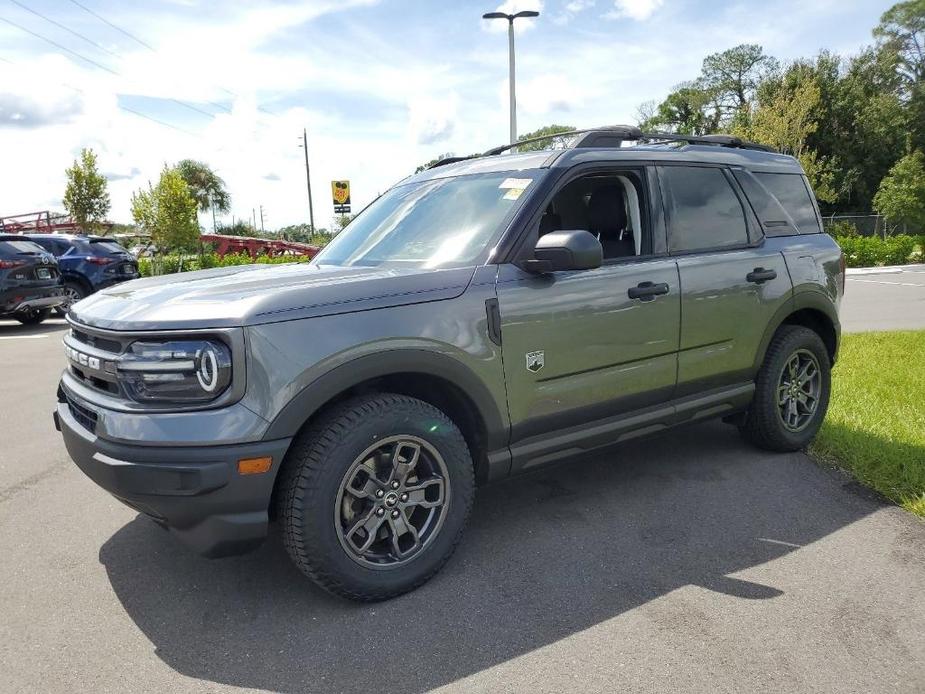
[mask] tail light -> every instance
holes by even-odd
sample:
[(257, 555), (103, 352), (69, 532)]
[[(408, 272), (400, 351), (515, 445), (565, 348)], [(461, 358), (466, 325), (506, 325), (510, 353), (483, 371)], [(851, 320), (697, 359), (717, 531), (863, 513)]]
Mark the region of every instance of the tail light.
[(0, 269), (10, 269), (25, 265), (26, 261), (20, 260), (0, 260)]
[(106, 265), (115, 261), (111, 258), (94, 256), (87, 257), (87, 262), (97, 265)]

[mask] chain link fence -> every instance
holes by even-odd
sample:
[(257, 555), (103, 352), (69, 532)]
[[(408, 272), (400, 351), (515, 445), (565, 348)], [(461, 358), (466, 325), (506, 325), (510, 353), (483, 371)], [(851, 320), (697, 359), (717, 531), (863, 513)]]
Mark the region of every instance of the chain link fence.
[(906, 223), (892, 223), (882, 215), (835, 215), (822, 218), (824, 230), (834, 236), (846, 236), (852, 226), (859, 236), (884, 238), (901, 234), (910, 234), (914, 235), (922, 233), (922, 230), (909, 228)]

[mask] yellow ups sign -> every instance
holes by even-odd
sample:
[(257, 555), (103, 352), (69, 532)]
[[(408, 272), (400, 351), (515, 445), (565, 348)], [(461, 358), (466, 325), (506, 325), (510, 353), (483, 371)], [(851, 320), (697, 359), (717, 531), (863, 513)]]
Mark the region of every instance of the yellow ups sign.
[(351, 202), (350, 199), (350, 184), (349, 180), (338, 180), (331, 182), (332, 188), (332, 195), (335, 214), (349, 214)]

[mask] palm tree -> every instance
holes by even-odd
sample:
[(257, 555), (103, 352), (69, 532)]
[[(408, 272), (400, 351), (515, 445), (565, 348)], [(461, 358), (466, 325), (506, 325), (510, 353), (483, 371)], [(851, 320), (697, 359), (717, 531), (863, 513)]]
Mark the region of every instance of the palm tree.
[(187, 184), (199, 210), (203, 212), (211, 210), (213, 217), (213, 232), (215, 225), (215, 212), (226, 213), (230, 211), (231, 207), (230, 196), (225, 187), (225, 182), (204, 162), (188, 159), (184, 159), (177, 165), (177, 169)]

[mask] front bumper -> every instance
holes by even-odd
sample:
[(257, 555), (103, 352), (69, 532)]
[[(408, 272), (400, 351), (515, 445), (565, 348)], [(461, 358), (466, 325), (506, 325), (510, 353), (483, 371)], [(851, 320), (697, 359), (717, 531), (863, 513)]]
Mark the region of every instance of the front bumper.
[[(55, 425), (62, 433), (68, 453), (80, 469), (97, 484), (127, 505), (149, 516), (167, 528), (198, 553), (211, 557), (239, 554), (254, 548), (262, 542), (267, 533), (268, 509), (276, 475), (291, 439), (211, 446), (149, 446), (111, 442), (96, 435), (87, 427), (93, 425), (93, 411), (66, 397), (54, 413)], [(266, 474), (240, 475), (237, 470), (238, 459), (272, 456), (272, 467)]]

